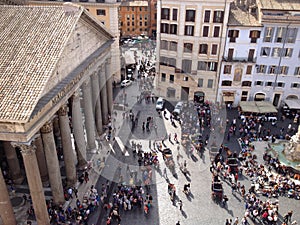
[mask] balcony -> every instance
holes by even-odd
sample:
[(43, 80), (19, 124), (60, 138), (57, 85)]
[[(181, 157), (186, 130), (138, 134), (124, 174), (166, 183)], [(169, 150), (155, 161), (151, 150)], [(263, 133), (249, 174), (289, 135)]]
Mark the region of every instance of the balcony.
[(223, 57), (223, 61), (226, 62), (242, 62), (246, 63), (248, 62), (252, 63), (256, 63), (256, 57)]

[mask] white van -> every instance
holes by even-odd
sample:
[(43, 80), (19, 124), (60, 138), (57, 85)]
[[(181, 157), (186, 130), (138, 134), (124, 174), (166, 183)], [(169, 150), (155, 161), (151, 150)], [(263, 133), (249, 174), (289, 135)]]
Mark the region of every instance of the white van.
[(157, 100), (156, 105), (156, 110), (163, 110), (165, 102), (166, 101), (162, 98), (160, 96)]

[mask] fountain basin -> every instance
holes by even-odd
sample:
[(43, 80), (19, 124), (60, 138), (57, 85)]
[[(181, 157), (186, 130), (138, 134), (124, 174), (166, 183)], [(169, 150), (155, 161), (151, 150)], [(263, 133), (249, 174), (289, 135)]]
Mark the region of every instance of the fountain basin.
[(284, 153), (285, 147), (290, 143), (287, 141), (280, 141), (277, 143), (270, 143), (269, 146), (270, 153), (271, 153), (273, 157), (278, 157), (279, 160), (281, 164), (282, 164), (293, 169), (295, 173), (300, 173), (300, 161), (292, 161), (288, 160)]

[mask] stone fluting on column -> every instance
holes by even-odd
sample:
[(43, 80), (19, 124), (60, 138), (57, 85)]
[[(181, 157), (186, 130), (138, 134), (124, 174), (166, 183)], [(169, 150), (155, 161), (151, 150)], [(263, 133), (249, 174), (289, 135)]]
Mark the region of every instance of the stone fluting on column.
[(36, 155), (38, 163), (39, 171), (40, 171), (41, 179), (43, 183), (43, 184), (47, 185), (49, 180), (48, 171), (45, 155), (44, 148), (42, 140), (41, 135), (38, 135), (35, 139), (34, 143), (36, 147)]
[(110, 61), (110, 59), (108, 59), (107, 61), (106, 59), (105, 68), (106, 81), (107, 93), (107, 100), (108, 114), (112, 115), (113, 105), (113, 86), (112, 88), (113, 77), (111, 73), (110, 66), (111, 66)]
[(58, 112), (60, 129), (62, 142), (63, 151), (65, 168), (67, 180), (67, 185), (72, 188), (75, 184), (77, 179), (76, 178), (76, 173), (75, 158), (74, 153), (72, 147), (71, 133), (69, 117), (68, 116), (68, 109), (67, 105), (63, 105), (59, 110)]
[(46, 204), (42, 183), (40, 175), (36, 156), (34, 146), (30, 143), (11, 143), (14, 147), (18, 146), (21, 150), (22, 154), (28, 182), (34, 210), (37, 223), (37, 224), (50, 225), (49, 217)]
[(99, 79), (97, 73), (95, 73), (91, 76), (92, 84), (92, 98), (93, 102), (92, 103), (94, 111), (95, 119), (96, 123), (96, 127), (98, 135), (99, 137), (103, 132), (103, 128), (102, 123), (103, 123), (102, 119), (102, 115), (100, 101), (100, 94), (99, 83)]
[(7, 187), (2, 173), (1, 166), (0, 169), (0, 210), (0, 216), (4, 225), (17, 225), (17, 224), (13, 209), (8, 192)]
[(89, 151), (93, 151), (96, 150), (95, 137), (95, 121), (93, 116), (92, 99), (91, 88), (90, 79), (88, 79), (82, 86), (83, 95), (84, 109), (85, 123), (85, 127), (87, 135), (87, 147)]
[(86, 144), (84, 135), (84, 131), (82, 115), (80, 107), (80, 99), (78, 91), (77, 91), (73, 94), (72, 99), (72, 120), (73, 132), (75, 140), (77, 157), (78, 163), (77, 167), (81, 168), (85, 167), (87, 163), (86, 158)]
[(54, 134), (56, 137), (60, 137), (61, 136), (60, 131), (59, 119), (57, 116), (53, 118), (53, 130)]
[(4, 141), (3, 144), (7, 161), (9, 168), (9, 172), (14, 183), (17, 184), (21, 184), (24, 180), (24, 176), (21, 171), (19, 161), (16, 153), (16, 149), (12, 146), (10, 142)]
[(64, 199), (64, 195), (61, 176), (59, 163), (54, 139), (52, 123), (50, 120), (49, 122), (45, 123), (43, 127), (41, 128), (42, 138), (44, 144), (44, 148), (49, 175), (50, 184), (52, 192), (53, 200), (55, 204), (63, 204), (65, 200)]
[(100, 94), (101, 100), (101, 104), (102, 120), (104, 125), (107, 125), (108, 123), (108, 109), (107, 92), (106, 79), (105, 70), (104, 66), (101, 66), (100, 71), (99, 82)]

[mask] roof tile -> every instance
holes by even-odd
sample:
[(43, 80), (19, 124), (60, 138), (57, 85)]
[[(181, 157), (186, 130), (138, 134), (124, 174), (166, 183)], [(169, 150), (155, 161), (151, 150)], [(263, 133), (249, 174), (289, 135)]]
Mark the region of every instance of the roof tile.
[(0, 121), (9, 122), (27, 122), (44, 89), (59, 58), (62, 51), (82, 12), (82, 9), (71, 13), (65, 13), (63, 6), (40, 7), (38, 6), (1, 6), (0, 7), (0, 107)]

